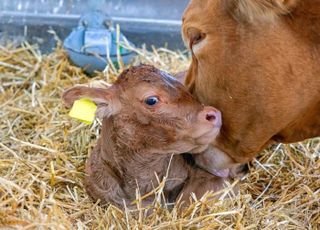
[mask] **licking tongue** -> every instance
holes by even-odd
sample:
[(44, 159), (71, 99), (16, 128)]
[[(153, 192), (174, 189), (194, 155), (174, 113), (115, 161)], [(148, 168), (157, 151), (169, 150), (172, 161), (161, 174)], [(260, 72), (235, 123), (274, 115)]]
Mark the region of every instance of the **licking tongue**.
[(224, 178), (229, 177), (230, 170), (228, 169), (206, 169), (207, 171), (216, 176)]

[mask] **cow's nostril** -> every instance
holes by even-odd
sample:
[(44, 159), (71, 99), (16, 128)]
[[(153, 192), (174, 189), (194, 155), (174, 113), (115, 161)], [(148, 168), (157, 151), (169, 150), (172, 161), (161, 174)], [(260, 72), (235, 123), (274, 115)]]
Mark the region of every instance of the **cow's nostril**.
[(215, 114), (211, 113), (208, 113), (206, 116), (206, 120), (211, 122), (215, 120), (216, 118)]

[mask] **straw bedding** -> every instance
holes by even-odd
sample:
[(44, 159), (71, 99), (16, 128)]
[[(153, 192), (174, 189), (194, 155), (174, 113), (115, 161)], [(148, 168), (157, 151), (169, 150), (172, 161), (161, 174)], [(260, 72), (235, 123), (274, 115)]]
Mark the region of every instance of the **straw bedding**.
[[(150, 216), (145, 215), (146, 211), (140, 207), (138, 202), (136, 210), (123, 212), (112, 206), (103, 207), (91, 201), (83, 189), (84, 163), (99, 135), (99, 122), (97, 121), (91, 126), (87, 126), (71, 119), (67, 116), (67, 111), (62, 105), (60, 98), (63, 90), (75, 84), (82, 84), (94, 80), (104, 80), (112, 82), (123, 66), (117, 71), (111, 67), (98, 75), (93, 79), (88, 78), (81, 70), (70, 64), (65, 53), (59, 48), (47, 55), (41, 55), (37, 47), (25, 43), (18, 47), (8, 45), (0, 47), (0, 210), (0, 228), (7, 229), (15, 228), (34, 229), (194, 229), (202, 228), (207, 229), (320, 229), (320, 139), (315, 139), (300, 143), (288, 145), (276, 145), (265, 151), (253, 161), (249, 175), (241, 181), (241, 194), (232, 199), (213, 201), (209, 198), (213, 195), (209, 193), (199, 200), (194, 198), (194, 203), (184, 211), (176, 207), (170, 211), (158, 204), (161, 199), (161, 185), (156, 191), (157, 197)], [(152, 53), (139, 48), (136, 63), (142, 62), (152, 64), (164, 70), (174, 73), (187, 68), (190, 59), (183, 53), (173, 52), (166, 49), (153, 49)]]

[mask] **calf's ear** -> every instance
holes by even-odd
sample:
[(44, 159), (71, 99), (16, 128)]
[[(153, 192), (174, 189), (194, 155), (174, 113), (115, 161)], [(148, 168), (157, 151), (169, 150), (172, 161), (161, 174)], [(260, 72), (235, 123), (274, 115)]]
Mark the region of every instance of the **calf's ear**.
[(97, 105), (97, 109), (96, 116), (102, 119), (102, 118), (110, 116), (117, 113), (120, 109), (120, 103), (117, 99), (115, 94), (115, 90), (111, 87), (108, 89), (96, 88), (92, 88), (84, 86), (75, 86), (65, 91), (62, 96), (62, 99), (66, 107), (70, 108), (76, 100), (83, 99), (81, 98), (86, 98), (91, 100)]
[(293, 8), (297, 6), (300, 0), (227, 0), (225, 1), (228, 11), (232, 13), (237, 20), (246, 21), (251, 23), (264, 21), (268, 22), (272, 21), (281, 15), (285, 15), (290, 13), (293, 9)]

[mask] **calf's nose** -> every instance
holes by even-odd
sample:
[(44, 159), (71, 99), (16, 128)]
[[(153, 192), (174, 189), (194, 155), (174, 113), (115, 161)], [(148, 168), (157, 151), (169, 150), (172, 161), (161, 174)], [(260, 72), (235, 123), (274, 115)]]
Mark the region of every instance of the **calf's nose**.
[(221, 126), (221, 112), (213, 107), (209, 106), (207, 106), (200, 112), (199, 116), (200, 120), (204, 122), (209, 123), (215, 126)]

